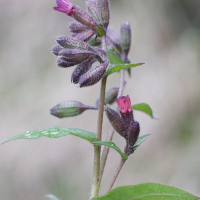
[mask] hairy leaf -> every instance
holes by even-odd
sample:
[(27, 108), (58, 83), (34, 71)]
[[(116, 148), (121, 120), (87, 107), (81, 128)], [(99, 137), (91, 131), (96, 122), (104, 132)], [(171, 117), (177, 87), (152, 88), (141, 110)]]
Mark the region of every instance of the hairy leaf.
[(107, 49), (106, 49), (108, 56), (108, 58), (111, 64), (124, 64), (124, 62), (117, 56), (115, 52), (116, 52), (116, 51), (113, 46), (107, 46)]
[(127, 69), (133, 67), (139, 66), (145, 64), (143, 63), (137, 63), (135, 64), (124, 64), (112, 65), (109, 67), (104, 75), (104, 77), (109, 75), (115, 72), (119, 71), (123, 69)]
[(94, 200), (198, 200), (199, 198), (189, 193), (177, 188), (170, 186), (164, 185), (157, 183), (144, 183), (142, 184), (134, 185), (118, 187), (112, 190), (105, 195), (91, 199)]
[(98, 141), (96, 138), (96, 134), (92, 132), (86, 131), (81, 129), (73, 128), (61, 128), (63, 127), (53, 126), (55, 127), (51, 127), (51, 128), (39, 131), (28, 131), (22, 134), (17, 135), (7, 139), (5, 141), (4, 140), (2, 144), (6, 142), (18, 139), (37, 139), (43, 136), (45, 136), (51, 138), (58, 138), (63, 136), (72, 135), (79, 137), (86, 140), (90, 142)]
[(151, 108), (148, 104), (144, 103), (137, 103), (139, 104), (135, 104), (130, 107), (134, 110), (138, 110), (143, 112), (147, 114), (151, 117), (155, 119), (158, 119), (158, 117), (154, 116)]
[(124, 154), (123, 153), (119, 148), (120, 147), (118, 147), (112, 142), (102, 141), (98, 141), (96, 142), (92, 142), (93, 144), (98, 145), (103, 145), (114, 149), (121, 155), (122, 159), (127, 160), (127, 156)]

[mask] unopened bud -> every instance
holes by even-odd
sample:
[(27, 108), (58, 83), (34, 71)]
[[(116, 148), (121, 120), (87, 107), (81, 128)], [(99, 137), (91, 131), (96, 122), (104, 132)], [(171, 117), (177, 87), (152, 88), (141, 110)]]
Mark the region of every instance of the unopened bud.
[(122, 137), (127, 138), (127, 129), (125, 124), (122, 119), (117, 112), (110, 108), (106, 108), (105, 111), (108, 118), (112, 126)]
[(120, 30), (121, 40), (121, 44), (122, 48), (126, 55), (127, 55), (130, 49), (131, 43), (131, 28), (129, 23), (127, 22), (123, 22), (121, 25)]
[(76, 36), (73, 36), (75, 39), (86, 42), (96, 33), (92, 30), (87, 30), (87, 31), (76, 34)]
[(57, 39), (56, 40), (58, 44), (65, 48), (70, 49), (78, 49), (82, 50), (93, 51), (93, 48), (89, 45), (86, 43), (82, 41), (78, 40), (74, 38), (72, 38), (65, 36), (59, 36), (55, 38)]
[(80, 102), (74, 101), (65, 101), (67, 102), (63, 102), (58, 104), (52, 108), (51, 107), (50, 113), (55, 116), (59, 118), (70, 117), (75, 116), (80, 114), (86, 110), (90, 109), (91, 110), (97, 110), (97, 108), (85, 105)]
[(97, 60), (92, 57), (89, 57), (88, 59), (80, 63), (76, 68), (72, 74), (71, 79), (71, 81), (75, 84), (77, 84), (79, 81), (80, 77), (90, 69), (92, 65), (92, 64)]
[(75, 33), (79, 33), (84, 32), (90, 28), (78, 22), (70, 22), (69, 26), (68, 26), (71, 32)]
[(84, 25), (88, 26), (90, 28), (95, 31), (96, 31), (96, 27), (97, 25), (93, 18), (84, 11), (78, 7), (76, 5), (75, 7), (74, 5), (73, 10), (71, 10), (72, 15), (76, 20)]
[(68, 62), (81, 62), (87, 59), (91, 56), (95, 56), (95, 54), (91, 52), (83, 50), (75, 49), (64, 49), (59, 52), (59, 56), (64, 60)]
[(110, 17), (109, 2), (108, 0), (97, 0), (98, 9), (99, 13), (99, 17), (102, 22), (102, 24), (105, 28), (106, 29), (107, 29), (109, 22)]
[(99, 18), (99, 14), (98, 7), (96, 0), (88, 0), (86, 3), (87, 10), (88, 12), (93, 18), (97, 23), (98, 25), (102, 23), (101, 22)]
[(106, 35), (111, 45), (112, 44), (120, 53), (121, 51), (121, 43), (119, 35), (116, 33), (114, 29), (109, 26), (107, 29), (107, 31)]
[(51, 51), (51, 52), (57, 56), (58, 56), (59, 52), (64, 48), (59, 45), (55, 45), (50, 49)]
[(138, 122), (137, 121), (133, 121), (130, 125), (129, 127), (128, 136), (128, 144), (127, 148), (126, 152), (127, 150), (126, 154), (129, 155), (134, 151), (134, 145), (136, 142), (138, 138), (140, 130), (140, 126)]
[(109, 63), (109, 60), (107, 59), (106, 58), (105, 62), (99, 65), (94, 67), (93, 69), (92, 67), (89, 71), (82, 75), (79, 81), (80, 88), (81, 87), (85, 87), (93, 85), (97, 83), (102, 77), (105, 72), (107, 67)]
[[(114, 87), (109, 89), (108, 89), (105, 94), (105, 104), (110, 104), (114, 103), (118, 95), (119, 89), (119, 87)], [(96, 105), (98, 108), (99, 104), (99, 98), (100, 100), (99, 96), (98, 99), (96, 101)]]
[(65, 68), (73, 66), (79, 64), (79, 62), (68, 62), (58, 57), (57, 61), (56, 62), (58, 67), (62, 67)]

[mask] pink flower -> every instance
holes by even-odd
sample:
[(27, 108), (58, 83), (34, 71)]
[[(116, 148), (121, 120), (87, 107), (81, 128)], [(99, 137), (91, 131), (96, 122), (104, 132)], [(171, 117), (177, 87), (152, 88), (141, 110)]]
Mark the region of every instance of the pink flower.
[(67, 0), (56, 0), (56, 2), (58, 6), (53, 8), (55, 9), (54, 10), (65, 13), (70, 16), (72, 15), (71, 11), (73, 8), (73, 4), (72, 4)]
[(129, 96), (128, 94), (125, 98), (125, 96), (119, 97), (116, 101), (117, 104), (122, 114), (125, 115), (127, 111), (130, 113), (132, 113), (131, 105), (131, 101)]

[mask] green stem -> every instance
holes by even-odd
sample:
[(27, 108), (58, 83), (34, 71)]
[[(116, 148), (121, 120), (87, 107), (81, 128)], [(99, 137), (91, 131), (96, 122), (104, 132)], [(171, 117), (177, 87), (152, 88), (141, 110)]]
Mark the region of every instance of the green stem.
[[(92, 185), (91, 194), (90, 198), (96, 197), (98, 196), (100, 184), (99, 183), (100, 165), (100, 158), (101, 150), (101, 146), (95, 146), (94, 144), (94, 159), (93, 174), (93, 178)], [(105, 93), (107, 78), (108, 77), (103, 77), (101, 83), (100, 95), (99, 106), (98, 116), (97, 129), (97, 136), (96, 134), (97, 139), (101, 141), (102, 130), (103, 118), (104, 107)], [(105, 52), (106, 50), (106, 39), (105, 37), (106, 36), (102, 37), (102, 48)]]

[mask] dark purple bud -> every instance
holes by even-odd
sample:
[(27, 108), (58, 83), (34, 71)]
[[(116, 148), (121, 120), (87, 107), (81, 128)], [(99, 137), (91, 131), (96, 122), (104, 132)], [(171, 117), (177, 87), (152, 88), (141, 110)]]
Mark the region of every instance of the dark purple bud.
[(109, 63), (109, 60), (107, 59), (105, 59), (104, 63), (101, 64), (92, 68), (86, 73), (82, 75), (79, 81), (80, 88), (81, 87), (85, 87), (93, 85), (97, 83), (102, 77), (105, 72), (107, 67)]
[(107, 29), (109, 22), (110, 17), (109, 2), (108, 0), (97, 0), (98, 9), (99, 13), (99, 17), (102, 23), (102, 24), (105, 28), (106, 29)]
[(73, 37), (78, 40), (86, 42), (96, 33), (92, 30), (87, 30), (87, 31), (80, 33), (79, 33), (74, 36)]
[(138, 122), (136, 121), (132, 121), (132, 122), (129, 127), (128, 136), (128, 143), (131, 149), (131, 147), (133, 147), (137, 140), (139, 135), (140, 130), (140, 126)]
[(95, 56), (97, 55), (93, 53), (88, 51), (76, 49), (64, 49), (60, 51), (59, 54), (60, 58), (68, 62), (81, 62), (87, 59), (91, 56)]
[(80, 77), (90, 69), (92, 65), (92, 64), (97, 60), (92, 57), (89, 57), (88, 59), (80, 63), (76, 68), (72, 74), (71, 79), (71, 81), (75, 84), (77, 84), (79, 81)]
[(131, 28), (129, 23), (128, 22), (124, 22), (121, 24), (120, 31), (121, 39), (121, 43), (122, 49), (125, 53), (127, 55), (130, 49), (131, 43)]
[(70, 22), (69, 27), (70, 31), (74, 33), (79, 33), (84, 32), (90, 28), (78, 22)]
[(59, 52), (60, 51), (64, 48), (59, 45), (55, 45), (50, 49), (51, 51), (51, 52), (57, 56), (58, 56)]
[(110, 108), (106, 108), (105, 111), (108, 118), (112, 126), (120, 135), (126, 139), (127, 139), (127, 130), (126, 126), (124, 122), (117, 112)]
[(72, 15), (74, 19), (75, 19), (82, 24), (85, 25), (90, 28), (96, 32), (97, 27), (96, 27), (97, 25), (93, 18), (84, 11), (78, 7), (77, 6), (73, 6), (73, 10), (71, 10)]
[(78, 40), (74, 38), (72, 38), (65, 36), (60, 36), (56, 37), (56, 40), (58, 44), (65, 48), (70, 49), (78, 49), (90, 51), (94, 51), (92, 47), (86, 43), (82, 41)]
[(102, 23), (101, 22), (99, 16), (98, 6), (96, 0), (88, 0), (86, 3), (87, 10), (88, 12), (93, 18), (97, 23), (98, 25)]
[(58, 58), (56, 62), (58, 67), (62, 67), (65, 68), (73, 66), (79, 64), (79, 62), (68, 62), (60, 58)]
[(65, 101), (67, 102), (63, 102), (58, 104), (52, 108), (51, 107), (50, 113), (55, 116), (59, 118), (70, 117), (75, 116), (80, 114), (86, 110), (90, 109), (91, 110), (97, 110), (97, 108), (85, 105), (80, 102), (74, 101)]

